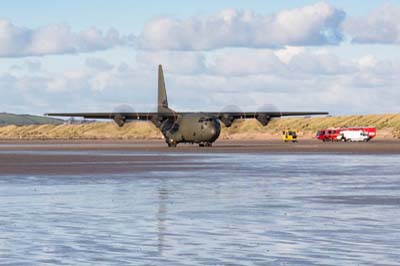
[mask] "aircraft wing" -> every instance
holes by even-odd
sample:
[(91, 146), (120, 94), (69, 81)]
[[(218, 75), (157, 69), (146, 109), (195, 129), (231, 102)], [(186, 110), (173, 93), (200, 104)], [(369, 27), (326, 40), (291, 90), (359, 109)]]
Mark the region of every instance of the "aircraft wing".
[(88, 119), (113, 119), (117, 117), (123, 117), (127, 120), (150, 120), (154, 117), (156, 116), (163, 117), (174, 117), (177, 115), (173, 113), (163, 113), (151, 112), (143, 113), (121, 112), (112, 112), (110, 113), (49, 113), (44, 115), (49, 116), (57, 116), (76, 117), (80, 117)]
[(263, 126), (267, 125), (272, 118), (276, 118), (284, 116), (299, 116), (322, 115), (327, 115), (329, 112), (222, 112), (218, 113), (208, 113), (211, 115), (215, 116), (224, 123), (228, 127), (232, 124), (234, 120), (239, 119), (255, 119), (259, 121)]
[[(80, 117), (88, 119), (112, 119), (117, 116), (123, 116), (129, 120), (151, 120), (151, 118), (155, 116), (166, 117), (175, 117), (177, 113), (169, 113), (147, 112), (137, 112), (139, 113), (131, 112), (107, 112), (103, 113), (48, 113), (44, 115), (48, 116), (71, 117)], [(326, 112), (226, 112), (212, 113), (206, 112), (206, 114), (212, 115), (218, 117), (226, 116), (230, 116), (235, 119), (255, 118), (260, 115), (266, 115), (270, 117), (295, 116), (320, 115), (326, 115), (330, 113)]]
[[(148, 121), (150, 120), (156, 123), (159, 119), (172, 118), (176, 119), (178, 114), (173, 112), (137, 112), (139, 113), (131, 112), (108, 112), (106, 113), (49, 113), (44, 115), (50, 116), (69, 117), (81, 117), (87, 119), (112, 119), (120, 126), (124, 125), (125, 122), (131, 120), (141, 120)], [(239, 119), (257, 119), (262, 125), (267, 125), (271, 118), (275, 118), (285, 116), (297, 116), (320, 115), (325, 115), (329, 113), (325, 112), (223, 112), (215, 113), (211, 112), (207, 112), (203, 114), (214, 116), (223, 122), (226, 126), (230, 126), (234, 120)], [(188, 113), (181, 113), (184, 114), (190, 114)]]
[(156, 123), (161, 118), (166, 118), (170, 117), (172, 118), (176, 117), (176, 113), (169, 113), (147, 112), (137, 112), (139, 113), (131, 112), (108, 112), (106, 113), (48, 113), (44, 115), (48, 116), (69, 117), (81, 117), (87, 119), (112, 119), (120, 126), (124, 125), (126, 121), (135, 120), (139, 120), (148, 121), (150, 120)]
[(226, 116), (230, 116), (234, 118), (235, 119), (257, 118), (257, 116), (264, 115), (268, 116), (272, 118), (280, 117), (285, 116), (298, 116), (319, 115), (325, 115), (330, 114), (327, 112), (221, 112), (217, 113), (209, 113), (211, 114), (218, 117)]
[(124, 112), (111, 112), (107, 113), (48, 113), (44, 115), (49, 116), (70, 117), (81, 117), (87, 119), (113, 119), (116, 117), (123, 117), (127, 119), (128, 120), (149, 120), (154, 116), (158, 114), (156, 113), (144, 113)]

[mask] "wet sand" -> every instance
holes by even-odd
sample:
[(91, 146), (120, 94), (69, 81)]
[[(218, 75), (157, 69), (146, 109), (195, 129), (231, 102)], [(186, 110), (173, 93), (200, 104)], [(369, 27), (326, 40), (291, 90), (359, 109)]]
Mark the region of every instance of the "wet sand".
[(91, 141), (66, 142), (57, 141), (29, 142), (0, 142), (0, 223), (2, 227), (0, 265), (178, 265), (375, 265), (377, 261), (382, 265), (397, 265), (400, 260), (399, 222), (400, 210), (399, 154), (399, 141), (379, 141), (368, 143), (321, 143), (314, 141), (303, 141), (298, 144), (285, 144), (278, 141), (256, 142), (230, 142), (220, 141), (212, 148), (185, 145), (168, 149), (163, 142)]
[(367, 143), (361, 142), (343, 143), (345, 142), (323, 142), (316, 140), (303, 140), (297, 143), (285, 143), (279, 140), (264, 140), (266, 141), (254, 140), (241, 141), (233, 140), (220, 140), (213, 144), (213, 147), (200, 147), (196, 144), (180, 144), (175, 148), (168, 148), (164, 141), (158, 140), (64, 140), (38, 140), (30, 141), (24, 140), (18, 141), (0, 140), (0, 151), (19, 151), (23, 150), (36, 151), (93, 151), (97, 150), (112, 151), (153, 152), (184, 153), (188, 152), (193, 153), (257, 153), (319, 153), (374, 154), (400, 154), (400, 140), (391, 139), (389, 140), (377, 139)]
[[(368, 143), (324, 143), (314, 140), (305, 140), (298, 143), (285, 143), (276, 140), (264, 141), (217, 141), (213, 147), (201, 147), (184, 144), (174, 148), (168, 148), (163, 141), (98, 141), (0, 141), (0, 175), (38, 174), (53, 175), (80, 174), (116, 174), (121, 173), (159, 170), (166, 171), (178, 171), (182, 166), (195, 169), (199, 167), (205, 166), (204, 162), (190, 163), (198, 156), (215, 156), (219, 154), (240, 153), (246, 154), (250, 153), (259, 154), (302, 154), (319, 153), (328, 156), (328, 154), (400, 154), (400, 141), (394, 140), (375, 140)], [(211, 169), (215, 167), (222, 167), (209, 162), (205, 165)]]

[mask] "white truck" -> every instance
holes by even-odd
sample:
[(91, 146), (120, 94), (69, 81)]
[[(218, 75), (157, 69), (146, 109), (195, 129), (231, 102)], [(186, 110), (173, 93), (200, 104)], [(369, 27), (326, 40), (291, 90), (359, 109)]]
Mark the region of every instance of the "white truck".
[(369, 141), (370, 137), (369, 138), (368, 133), (362, 130), (342, 130), (337, 137), (337, 139), (342, 141), (359, 142), (365, 142)]

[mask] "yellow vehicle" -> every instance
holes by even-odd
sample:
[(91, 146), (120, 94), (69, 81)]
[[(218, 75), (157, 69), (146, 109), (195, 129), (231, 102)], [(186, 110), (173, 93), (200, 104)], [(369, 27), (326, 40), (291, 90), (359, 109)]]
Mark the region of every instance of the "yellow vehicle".
[(298, 141), (297, 132), (298, 131), (292, 130), (284, 130), (282, 134), (282, 138), (284, 141), (285, 142), (296, 142)]

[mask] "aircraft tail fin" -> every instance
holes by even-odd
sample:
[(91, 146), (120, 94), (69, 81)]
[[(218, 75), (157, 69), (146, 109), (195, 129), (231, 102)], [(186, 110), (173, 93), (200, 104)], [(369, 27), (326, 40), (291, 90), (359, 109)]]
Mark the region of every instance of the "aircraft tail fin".
[(167, 112), (171, 111), (168, 107), (168, 102), (167, 97), (165, 84), (163, 72), (162, 65), (159, 65), (158, 70), (158, 112)]

